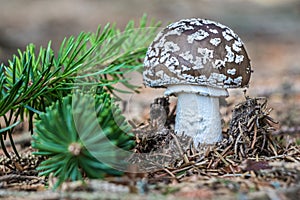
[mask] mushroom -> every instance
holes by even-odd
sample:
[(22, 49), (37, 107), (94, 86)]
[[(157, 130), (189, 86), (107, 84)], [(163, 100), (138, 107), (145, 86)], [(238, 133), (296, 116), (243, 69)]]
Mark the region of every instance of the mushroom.
[(166, 96), (174, 95), (178, 97), (175, 124), (175, 131), (177, 135), (183, 133), (192, 137), (196, 146), (200, 143), (211, 144), (218, 142), (222, 139), (221, 117), (219, 110), (219, 98), (228, 96), (228, 88), (248, 87), (251, 71), (250, 61), (242, 41), (231, 29), (217, 22), (204, 19), (193, 18), (191, 19), (185, 19), (171, 24), (161, 31), (158, 34), (148, 49), (144, 62), (144, 68), (143, 77), (145, 85), (156, 88), (161, 87), (167, 88), (165, 92)]

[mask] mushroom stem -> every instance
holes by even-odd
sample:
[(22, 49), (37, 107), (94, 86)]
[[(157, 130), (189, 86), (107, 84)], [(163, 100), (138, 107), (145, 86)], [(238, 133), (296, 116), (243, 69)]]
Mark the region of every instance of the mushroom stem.
[(192, 137), (196, 147), (200, 143), (211, 144), (215, 143), (221, 140), (222, 138), (221, 119), (219, 109), (219, 98), (217, 97), (205, 96), (193, 93), (179, 92), (181, 93), (177, 93), (178, 98), (176, 116), (175, 127), (175, 131), (178, 135), (183, 133)]

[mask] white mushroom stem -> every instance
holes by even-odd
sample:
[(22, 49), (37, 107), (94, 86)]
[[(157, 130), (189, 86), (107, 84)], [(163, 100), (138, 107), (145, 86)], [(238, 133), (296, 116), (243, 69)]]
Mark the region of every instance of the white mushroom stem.
[(221, 128), (221, 120), (219, 110), (219, 99), (215, 97), (204, 96), (196, 94), (190, 93), (179, 93), (178, 96), (177, 108), (175, 126), (175, 130), (177, 134), (183, 133), (192, 137), (195, 145), (202, 143), (211, 144), (219, 141), (222, 139)]
[(222, 139), (222, 135), (221, 120), (219, 108), (219, 97), (224, 96), (228, 96), (227, 90), (225, 89), (212, 88), (207, 86), (173, 85), (166, 90), (165, 95), (175, 94), (178, 97), (176, 114), (175, 129), (176, 134), (181, 134), (183, 133), (192, 137), (196, 146), (200, 143), (203, 144), (212, 144), (217, 142)]

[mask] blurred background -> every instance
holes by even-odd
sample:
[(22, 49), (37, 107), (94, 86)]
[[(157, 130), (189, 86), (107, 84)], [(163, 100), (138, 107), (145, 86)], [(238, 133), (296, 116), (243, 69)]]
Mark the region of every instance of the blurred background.
[[(46, 45), (51, 39), (55, 50), (65, 36), (76, 35), (82, 31), (95, 31), (100, 24), (104, 25), (109, 22), (115, 22), (121, 30), (130, 19), (138, 20), (145, 12), (151, 18), (162, 21), (164, 26), (180, 19), (193, 17), (206, 18), (218, 21), (232, 28), (242, 39), (250, 56), (254, 72), (252, 76), (248, 93), (253, 96), (276, 96), (270, 102), (273, 107), (283, 104), (284, 95), (293, 95), (294, 104), (299, 107), (300, 94), (300, 65), (299, 61), (300, 53), (300, 0), (294, 0), (183, 0), (84, 0), (0, 0), (0, 62), (6, 62), (18, 49), (23, 49), (29, 43), (33, 43), (37, 46)], [(132, 100), (140, 99), (141, 108), (148, 107), (156, 95), (161, 95), (163, 91), (144, 88), (141, 94), (127, 97)], [(134, 81), (141, 84), (142, 80), (141, 76), (134, 76)], [(131, 108), (136, 108), (137, 113), (140, 109), (135, 106)], [(238, 96), (243, 96), (242, 92), (239, 92)]]

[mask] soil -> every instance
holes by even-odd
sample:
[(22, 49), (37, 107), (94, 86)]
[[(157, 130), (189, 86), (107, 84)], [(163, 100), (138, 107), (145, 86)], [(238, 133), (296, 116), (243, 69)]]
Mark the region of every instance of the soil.
[[(76, 35), (81, 31), (96, 31), (98, 24), (115, 23), (122, 29), (130, 19), (138, 20), (144, 12), (150, 17), (162, 21), (164, 25), (182, 18), (196, 17), (207, 18), (219, 21), (235, 30), (244, 41), (254, 70), (247, 94), (251, 100), (261, 97), (267, 98), (267, 108), (261, 109), (260, 116), (265, 126), (256, 127), (256, 132), (268, 138), (266, 143), (259, 137), (250, 134), (250, 143), (243, 146), (244, 155), (240, 154), (237, 158), (229, 157), (236, 153), (234, 147), (226, 149), (229, 145), (219, 145), (206, 156), (208, 162), (195, 154), (201, 150), (195, 149), (179, 159), (168, 161), (169, 166), (151, 173), (129, 173), (122, 177), (108, 177), (104, 180), (87, 180), (85, 185), (80, 182), (65, 183), (57, 192), (45, 187), (45, 183), (55, 182), (55, 178), (38, 177), (35, 168), (43, 158), (33, 156), (30, 146), (30, 134), (26, 130), (26, 124), (20, 127), (14, 137), (22, 159), (7, 160), (1, 151), (0, 180), (0, 198), (7, 199), (39, 199), (182, 199), (298, 199), (300, 188), (300, 149), (299, 145), (300, 135), (300, 65), (297, 61), (300, 54), (300, 41), (298, 37), (300, 29), (300, 3), (296, 0), (272, 0), (259, 1), (255, 0), (242, 1), (234, 0), (227, 1), (215, 0), (188, 0), (184, 1), (176, 0), (154, 1), (138, 0), (100, 0), (74, 0), (48, 1), (26, 0), (2, 0), (0, 10), (0, 33), (0, 61), (6, 63), (18, 49), (22, 49), (31, 42), (38, 46), (47, 44), (51, 39), (55, 50), (65, 36)], [(136, 132), (148, 146), (137, 146), (135, 150), (148, 152), (155, 147), (161, 147), (174, 137), (172, 131), (173, 115), (172, 111), (176, 103), (176, 98), (170, 98), (165, 106), (169, 107), (168, 126), (157, 134), (158, 129), (154, 130), (153, 110), (150, 106), (156, 98), (163, 96), (163, 90), (142, 87), (142, 79), (141, 74), (130, 74), (133, 83), (141, 85), (140, 93), (122, 96), (127, 105), (124, 109), (126, 117), (136, 126)], [(230, 132), (237, 137), (238, 118), (243, 125), (258, 114), (248, 115), (245, 110), (240, 112), (246, 99), (242, 90), (230, 90), (230, 96), (223, 103), (221, 109), (224, 137)], [(255, 151), (263, 146), (267, 150), (255, 158)], [(158, 139), (164, 143), (150, 143)], [(254, 133), (254, 124), (249, 132)], [(162, 100), (155, 103), (161, 105)], [(268, 108), (273, 108), (270, 114)], [(260, 100), (259, 108), (263, 103)], [(8, 149), (12, 151), (7, 143)], [(225, 164), (232, 161), (230, 165)]]

